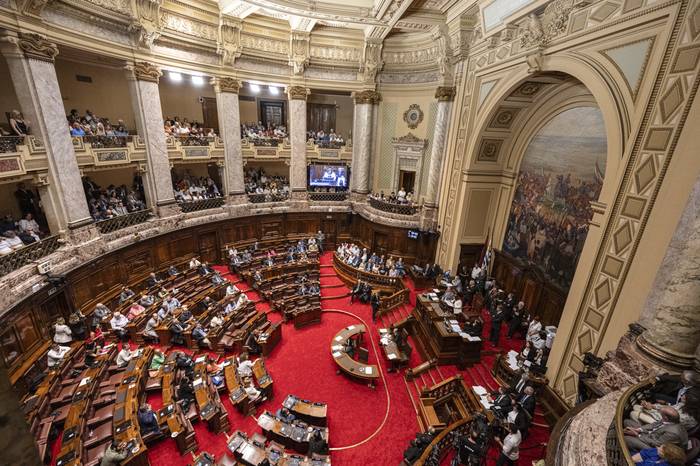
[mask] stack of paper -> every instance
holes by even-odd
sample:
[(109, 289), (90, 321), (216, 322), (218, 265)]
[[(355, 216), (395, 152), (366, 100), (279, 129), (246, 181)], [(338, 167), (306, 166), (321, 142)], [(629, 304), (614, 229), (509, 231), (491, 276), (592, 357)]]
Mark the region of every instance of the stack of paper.
[(481, 395), (485, 395), (488, 393), (487, 391), (484, 387), (480, 386), (472, 386), (473, 391), (478, 395), (481, 396)]
[(341, 352), (337, 351), (336, 351), (332, 353), (332, 356), (335, 358), (337, 358), (341, 356), (342, 354)]
[(332, 351), (336, 352), (339, 351), (343, 351), (343, 346), (341, 345), (334, 345), (331, 347)]

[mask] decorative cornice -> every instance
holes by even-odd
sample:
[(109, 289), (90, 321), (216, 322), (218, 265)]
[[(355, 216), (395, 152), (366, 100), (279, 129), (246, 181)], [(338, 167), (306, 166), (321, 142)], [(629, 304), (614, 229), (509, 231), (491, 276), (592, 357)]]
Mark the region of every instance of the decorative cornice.
[(238, 94), (241, 86), (241, 82), (235, 78), (229, 77), (216, 77), (211, 79), (211, 83), (214, 87), (217, 92), (222, 92)]
[(455, 87), (439, 86), (441, 87), (437, 87), (435, 94), (435, 98), (439, 101), (444, 102), (448, 102), (453, 101), (456, 93)]
[(43, 37), (37, 34), (22, 34), (18, 41), (18, 45), (26, 57), (29, 58), (53, 63), (59, 52), (56, 44), (50, 42)]
[(310, 90), (305, 87), (301, 86), (291, 86), (287, 88), (287, 92), (289, 100), (306, 100)]
[(371, 90), (366, 90), (364, 91), (356, 92), (352, 94), (355, 104), (378, 104), (382, 99), (381, 95), (379, 92)]
[(128, 67), (133, 73), (133, 77), (137, 80), (158, 83), (160, 76), (162, 76), (162, 73), (159, 68), (155, 65), (149, 62), (137, 61), (132, 66)]

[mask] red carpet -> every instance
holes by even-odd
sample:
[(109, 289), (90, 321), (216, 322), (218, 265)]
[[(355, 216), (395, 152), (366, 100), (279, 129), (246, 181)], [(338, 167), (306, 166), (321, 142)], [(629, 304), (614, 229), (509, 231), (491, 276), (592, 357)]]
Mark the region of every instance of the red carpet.
[[(417, 431), (418, 424), (411, 397), (415, 400), (421, 387), (437, 383), (460, 372), (453, 366), (442, 366), (432, 369), (414, 381), (406, 383), (402, 373), (388, 373), (385, 361), (377, 342), (377, 329), (406, 317), (415, 303), (415, 291), (411, 282), (406, 281), (411, 290), (411, 306), (404, 306), (381, 318), (376, 324), (372, 323), (370, 306), (358, 303), (350, 304), (349, 297), (325, 299), (321, 301), (324, 311), (321, 324), (297, 330), (290, 324), (284, 325), (281, 342), (265, 362), (274, 382), (274, 397), (258, 408), (258, 413), (277, 410), (288, 393), (328, 404), (328, 421), (332, 461), (334, 465), (396, 465), (401, 461), (403, 452)], [(331, 338), (343, 327), (359, 323), (357, 318), (346, 313), (354, 314), (367, 324), (374, 348), (370, 347), (370, 363), (379, 363), (385, 379), (380, 379), (375, 390), (336, 373), (336, 366), (329, 354)], [(180, 456), (173, 439), (167, 439), (148, 448), (148, 457), (153, 466), (183, 466), (191, 463), (192, 455)], [(461, 373), (467, 382), (494, 389), (498, 386), (489, 373), (494, 358), (490, 344), (485, 344), (491, 355), (485, 355), (481, 363)], [(226, 449), (226, 436), (209, 432), (205, 423), (199, 422), (194, 425), (200, 449), (220, 457)], [(529, 437), (522, 445), (520, 465), (530, 465), (532, 460), (544, 457), (539, 446), (533, 449), (527, 448), (547, 441), (549, 429), (533, 426)], [(222, 400), (229, 414), (232, 431), (241, 430), (251, 435), (260, 430), (253, 417), (245, 417), (232, 407), (226, 394), (222, 393)], [(331, 287), (321, 289), (322, 297), (334, 297), (350, 291), (345, 287)], [(322, 275), (333, 274), (331, 253), (327, 253), (321, 257)], [(261, 300), (256, 306), (267, 313), (271, 321), (280, 321), (280, 315), (270, 311), (269, 304)], [(523, 342), (505, 340), (503, 331), (500, 350), (521, 347)], [(262, 299), (242, 281), (238, 286), (254, 301)], [(322, 285), (336, 285), (341, 283), (337, 276), (322, 276)], [(160, 393), (149, 396), (149, 401), (156, 409), (161, 403)], [(228, 273), (225, 267), (216, 266), (225, 278), (235, 281), (239, 278)], [(498, 452), (492, 447), (487, 465), (493, 466)], [(411, 367), (421, 362), (417, 351), (412, 352)], [(535, 422), (544, 422), (539, 412)], [(490, 327), (487, 320), (484, 332)]]

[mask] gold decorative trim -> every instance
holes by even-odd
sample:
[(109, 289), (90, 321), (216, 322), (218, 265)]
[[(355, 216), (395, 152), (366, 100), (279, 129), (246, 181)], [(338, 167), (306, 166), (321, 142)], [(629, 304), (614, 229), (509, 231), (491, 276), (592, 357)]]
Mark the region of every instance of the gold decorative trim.
[(217, 92), (222, 92), (238, 94), (241, 87), (241, 82), (235, 78), (229, 77), (213, 77), (211, 83)]
[(158, 83), (161, 75), (162, 77), (162, 73), (159, 68), (155, 65), (149, 62), (137, 61), (131, 68), (132, 71), (136, 80)]
[(435, 97), (438, 101), (449, 102), (453, 101), (456, 95), (456, 91), (455, 87), (440, 86), (436, 90)]
[(381, 102), (382, 98), (380, 93), (372, 90), (366, 90), (364, 91), (356, 92), (352, 94), (353, 99), (355, 104), (377, 104)]
[(291, 86), (287, 88), (287, 93), (290, 100), (307, 100), (307, 97), (310, 91), (306, 87), (300, 86)]
[(36, 34), (22, 34), (18, 41), (18, 45), (24, 54), (26, 58), (34, 59), (53, 63), (59, 52), (56, 44), (50, 42), (40, 35)]

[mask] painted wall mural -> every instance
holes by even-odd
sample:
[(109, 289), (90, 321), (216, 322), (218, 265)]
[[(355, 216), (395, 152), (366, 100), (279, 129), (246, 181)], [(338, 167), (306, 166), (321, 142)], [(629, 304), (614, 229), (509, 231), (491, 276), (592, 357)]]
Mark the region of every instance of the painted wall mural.
[(600, 110), (594, 107), (576, 107), (558, 114), (540, 128), (527, 147), (520, 169), (503, 245), (503, 250), (536, 266), (554, 282), (565, 288), (569, 289), (588, 231), (588, 223), (592, 216), (590, 202), (598, 199), (602, 186), (607, 150), (607, 144), (603, 119)]

